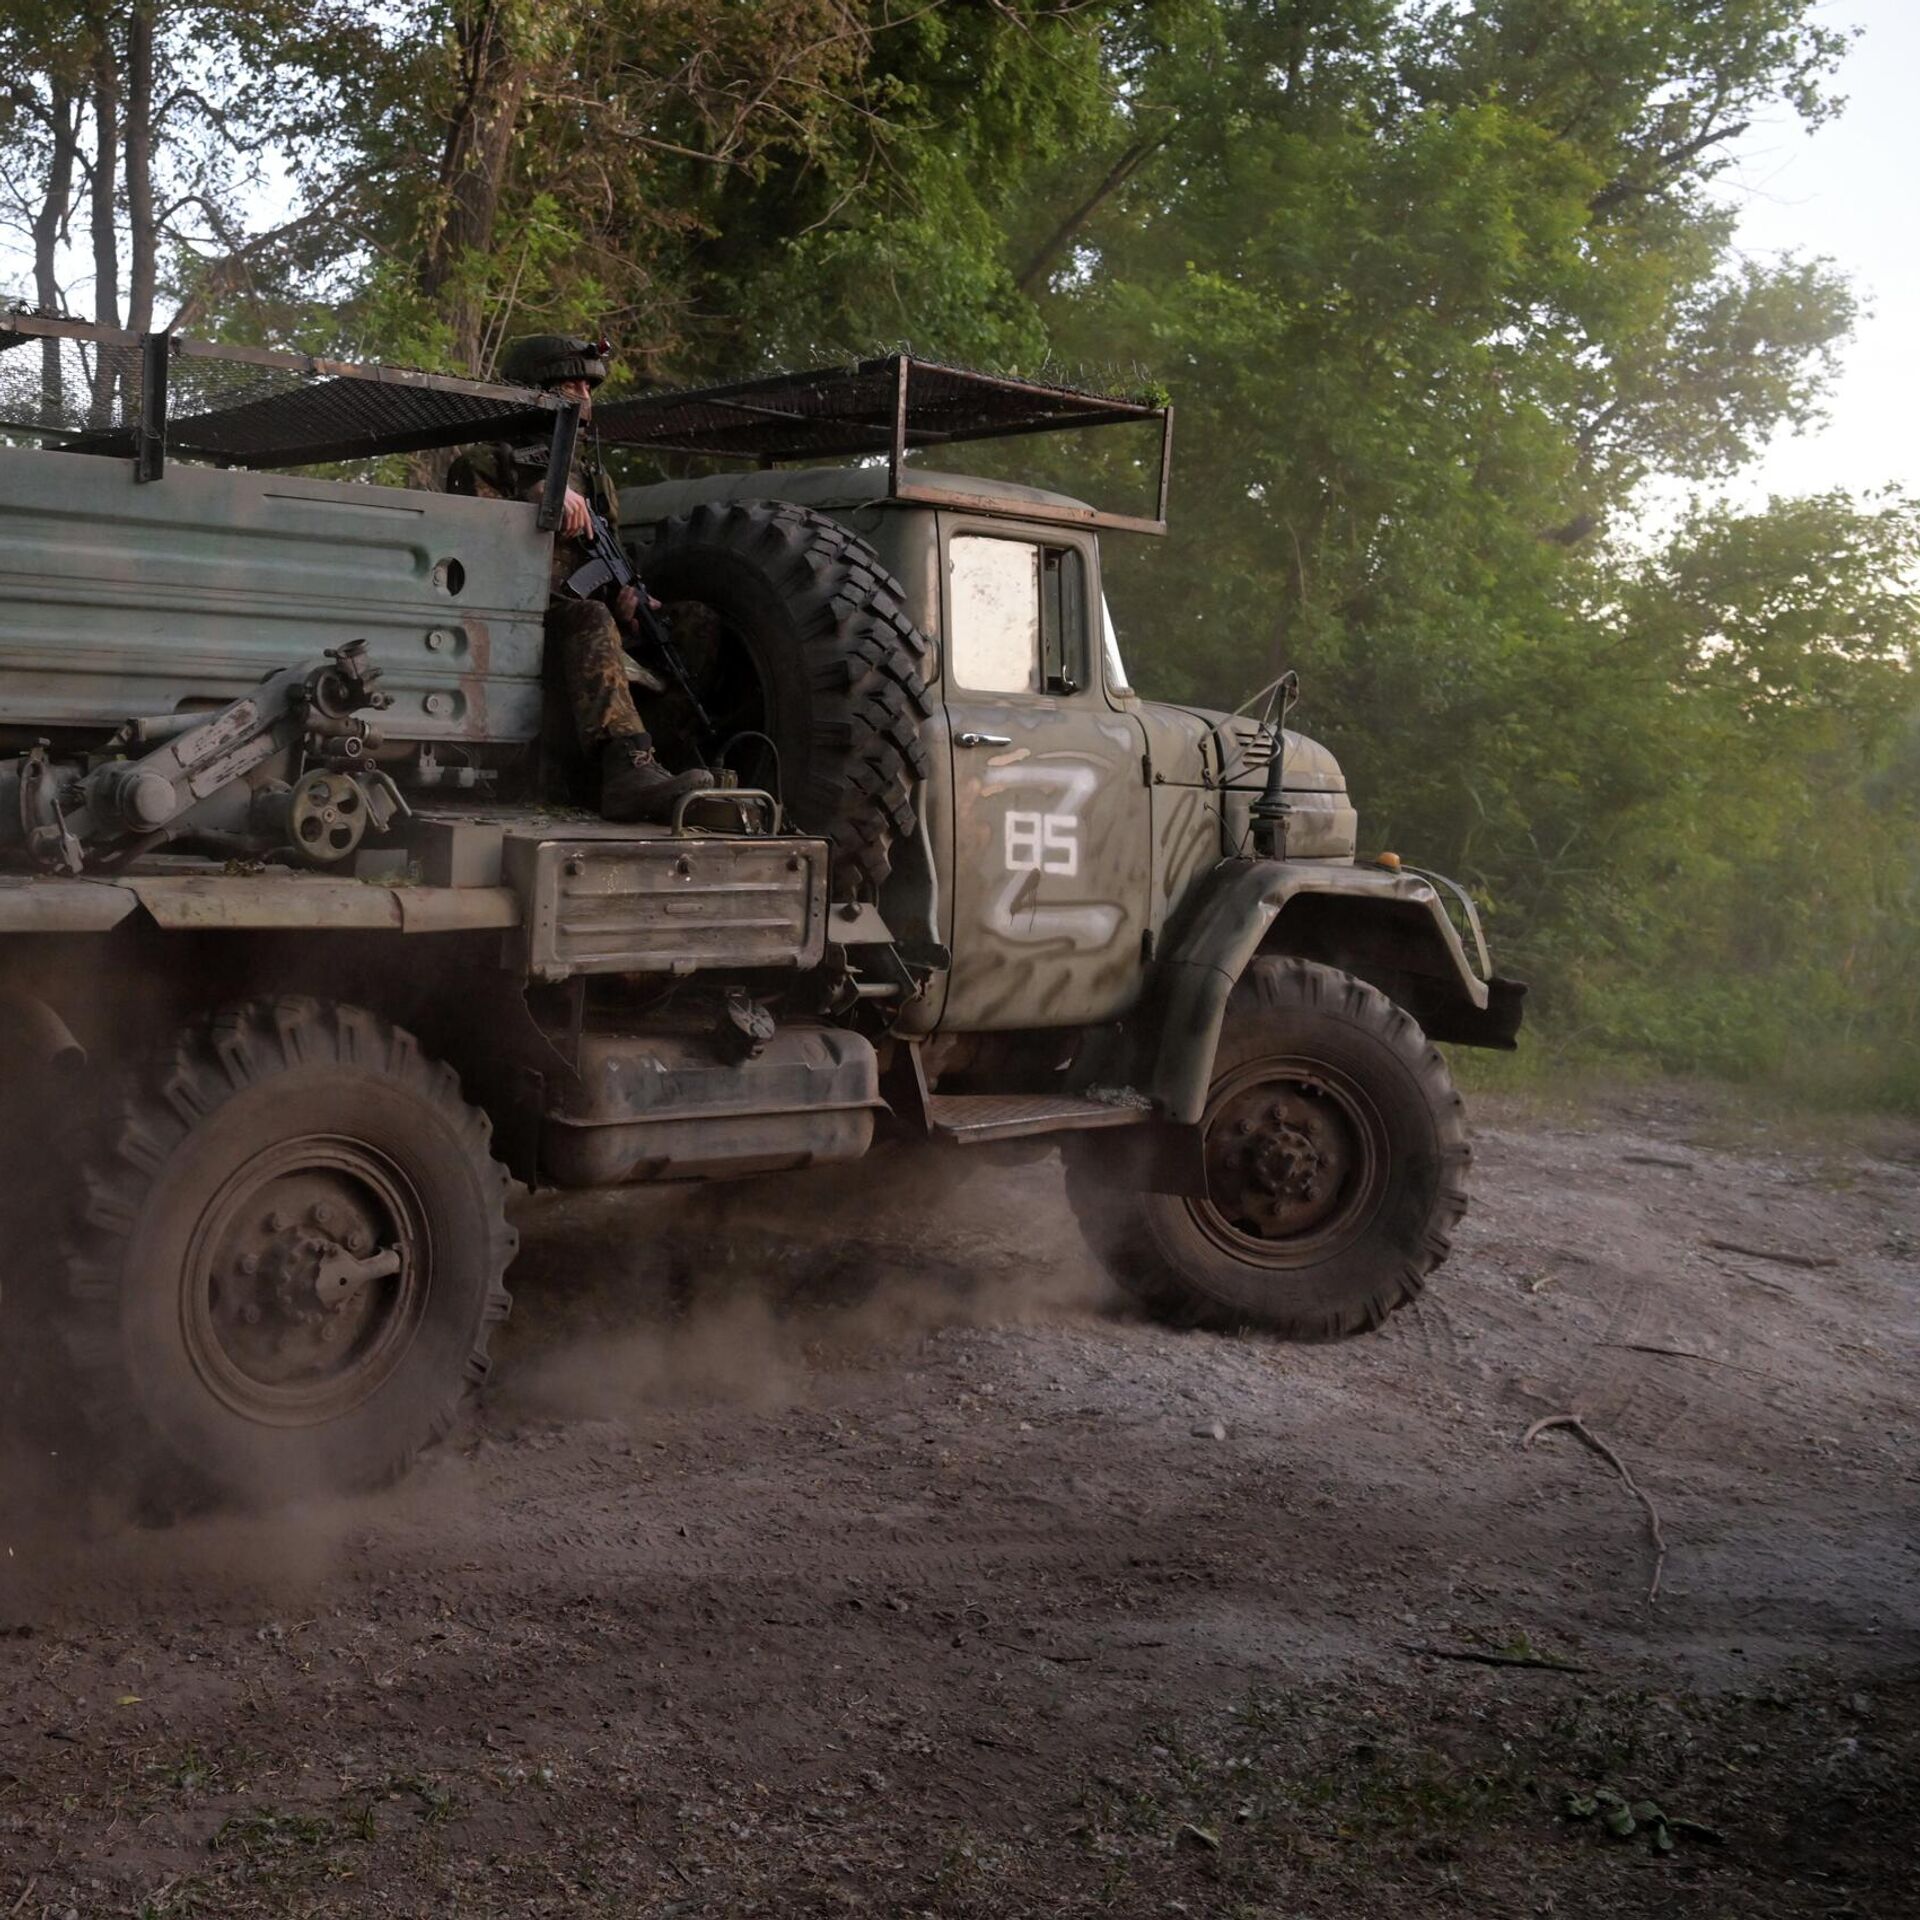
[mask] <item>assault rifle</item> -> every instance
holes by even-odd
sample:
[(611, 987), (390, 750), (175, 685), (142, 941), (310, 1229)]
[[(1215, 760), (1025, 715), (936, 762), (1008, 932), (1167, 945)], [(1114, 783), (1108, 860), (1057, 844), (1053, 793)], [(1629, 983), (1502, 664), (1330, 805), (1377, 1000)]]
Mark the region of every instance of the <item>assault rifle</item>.
[(638, 602), (633, 623), (640, 642), (653, 651), (688, 704), (705, 742), (711, 746), (715, 726), (698, 695), (684, 657), (673, 640), (668, 622), (654, 609), (646, 588), (604, 517), (590, 507), (590, 528), (585, 540), (590, 558), (564, 581), (562, 590), (575, 597), (590, 600), (608, 589), (635, 588)]

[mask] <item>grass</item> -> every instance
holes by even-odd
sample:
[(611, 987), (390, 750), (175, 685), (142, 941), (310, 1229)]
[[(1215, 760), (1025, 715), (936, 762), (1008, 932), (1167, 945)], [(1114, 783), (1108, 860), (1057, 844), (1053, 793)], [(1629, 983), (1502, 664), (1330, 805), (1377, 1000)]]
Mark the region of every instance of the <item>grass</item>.
[(1602, 1093), (1618, 1098), (1640, 1089), (1682, 1086), (1729, 1105), (1758, 1103), (1768, 1110), (1824, 1115), (1920, 1118), (1920, 1065), (1906, 1045), (1885, 1050), (1853, 1043), (1804, 1040), (1774, 1060), (1755, 1060), (1749, 1068), (1733, 1062), (1725, 1071), (1648, 1051), (1600, 1043), (1588, 1030), (1532, 1021), (1522, 1027), (1518, 1049), (1510, 1054), (1460, 1046), (1448, 1050), (1449, 1064), (1463, 1092), (1511, 1094), (1557, 1106)]
[(267, 1805), (232, 1815), (220, 1825), (209, 1844), (214, 1852), (237, 1851), (250, 1856), (260, 1853), (325, 1847), (336, 1837), (336, 1822), (327, 1815), (288, 1813)]
[(1786, 1080), (1744, 1082), (1665, 1075), (1643, 1063), (1576, 1060), (1555, 1063), (1465, 1049), (1450, 1050), (1448, 1064), (1476, 1119), (1501, 1126), (1588, 1129), (1610, 1119), (1632, 1127), (1654, 1117), (1669, 1131), (1676, 1150), (1789, 1153), (1805, 1156), (1808, 1180), (1841, 1191), (1859, 1178), (1850, 1160), (1865, 1156), (1920, 1164), (1920, 1118), (1882, 1105), (1807, 1100)]

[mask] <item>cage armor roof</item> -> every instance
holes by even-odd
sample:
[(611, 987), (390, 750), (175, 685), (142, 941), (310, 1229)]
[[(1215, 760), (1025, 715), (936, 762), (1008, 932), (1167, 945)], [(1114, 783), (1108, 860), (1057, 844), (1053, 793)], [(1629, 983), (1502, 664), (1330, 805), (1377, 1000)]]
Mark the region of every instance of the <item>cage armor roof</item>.
[(499, 365), (500, 378), (514, 385), (547, 388), (572, 379), (584, 380), (590, 388), (597, 388), (608, 376), (611, 345), (605, 338), (587, 339), (555, 332), (517, 337), (503, 351)]

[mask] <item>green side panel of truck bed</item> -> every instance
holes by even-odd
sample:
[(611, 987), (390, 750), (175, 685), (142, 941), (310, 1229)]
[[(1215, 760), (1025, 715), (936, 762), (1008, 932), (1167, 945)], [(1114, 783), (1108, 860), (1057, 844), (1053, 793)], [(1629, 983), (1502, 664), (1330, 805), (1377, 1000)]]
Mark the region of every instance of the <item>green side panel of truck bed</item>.
[(528, 504), (170, 463), (161, 480), (138, 484), (126, 459), (0, 448), (0, 726), (87, 728), (233, 700), (271, 672), (364, 637), (395, 701), (381, 725), (389, 738), (424, 741), (531, 740), (540, 730), (542, 613), (548, 596), (549, 544)]

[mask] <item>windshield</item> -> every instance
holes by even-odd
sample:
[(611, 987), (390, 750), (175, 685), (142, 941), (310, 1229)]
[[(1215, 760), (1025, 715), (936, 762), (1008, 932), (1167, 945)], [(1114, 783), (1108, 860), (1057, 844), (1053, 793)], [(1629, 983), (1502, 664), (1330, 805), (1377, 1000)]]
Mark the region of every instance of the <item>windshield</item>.
[(1123, 696), (1132, 692), (1123, 663), (1117, 633), (1103, 592), (1101, 603), (1103, 630), (1103, 645), (1109, 693)]

